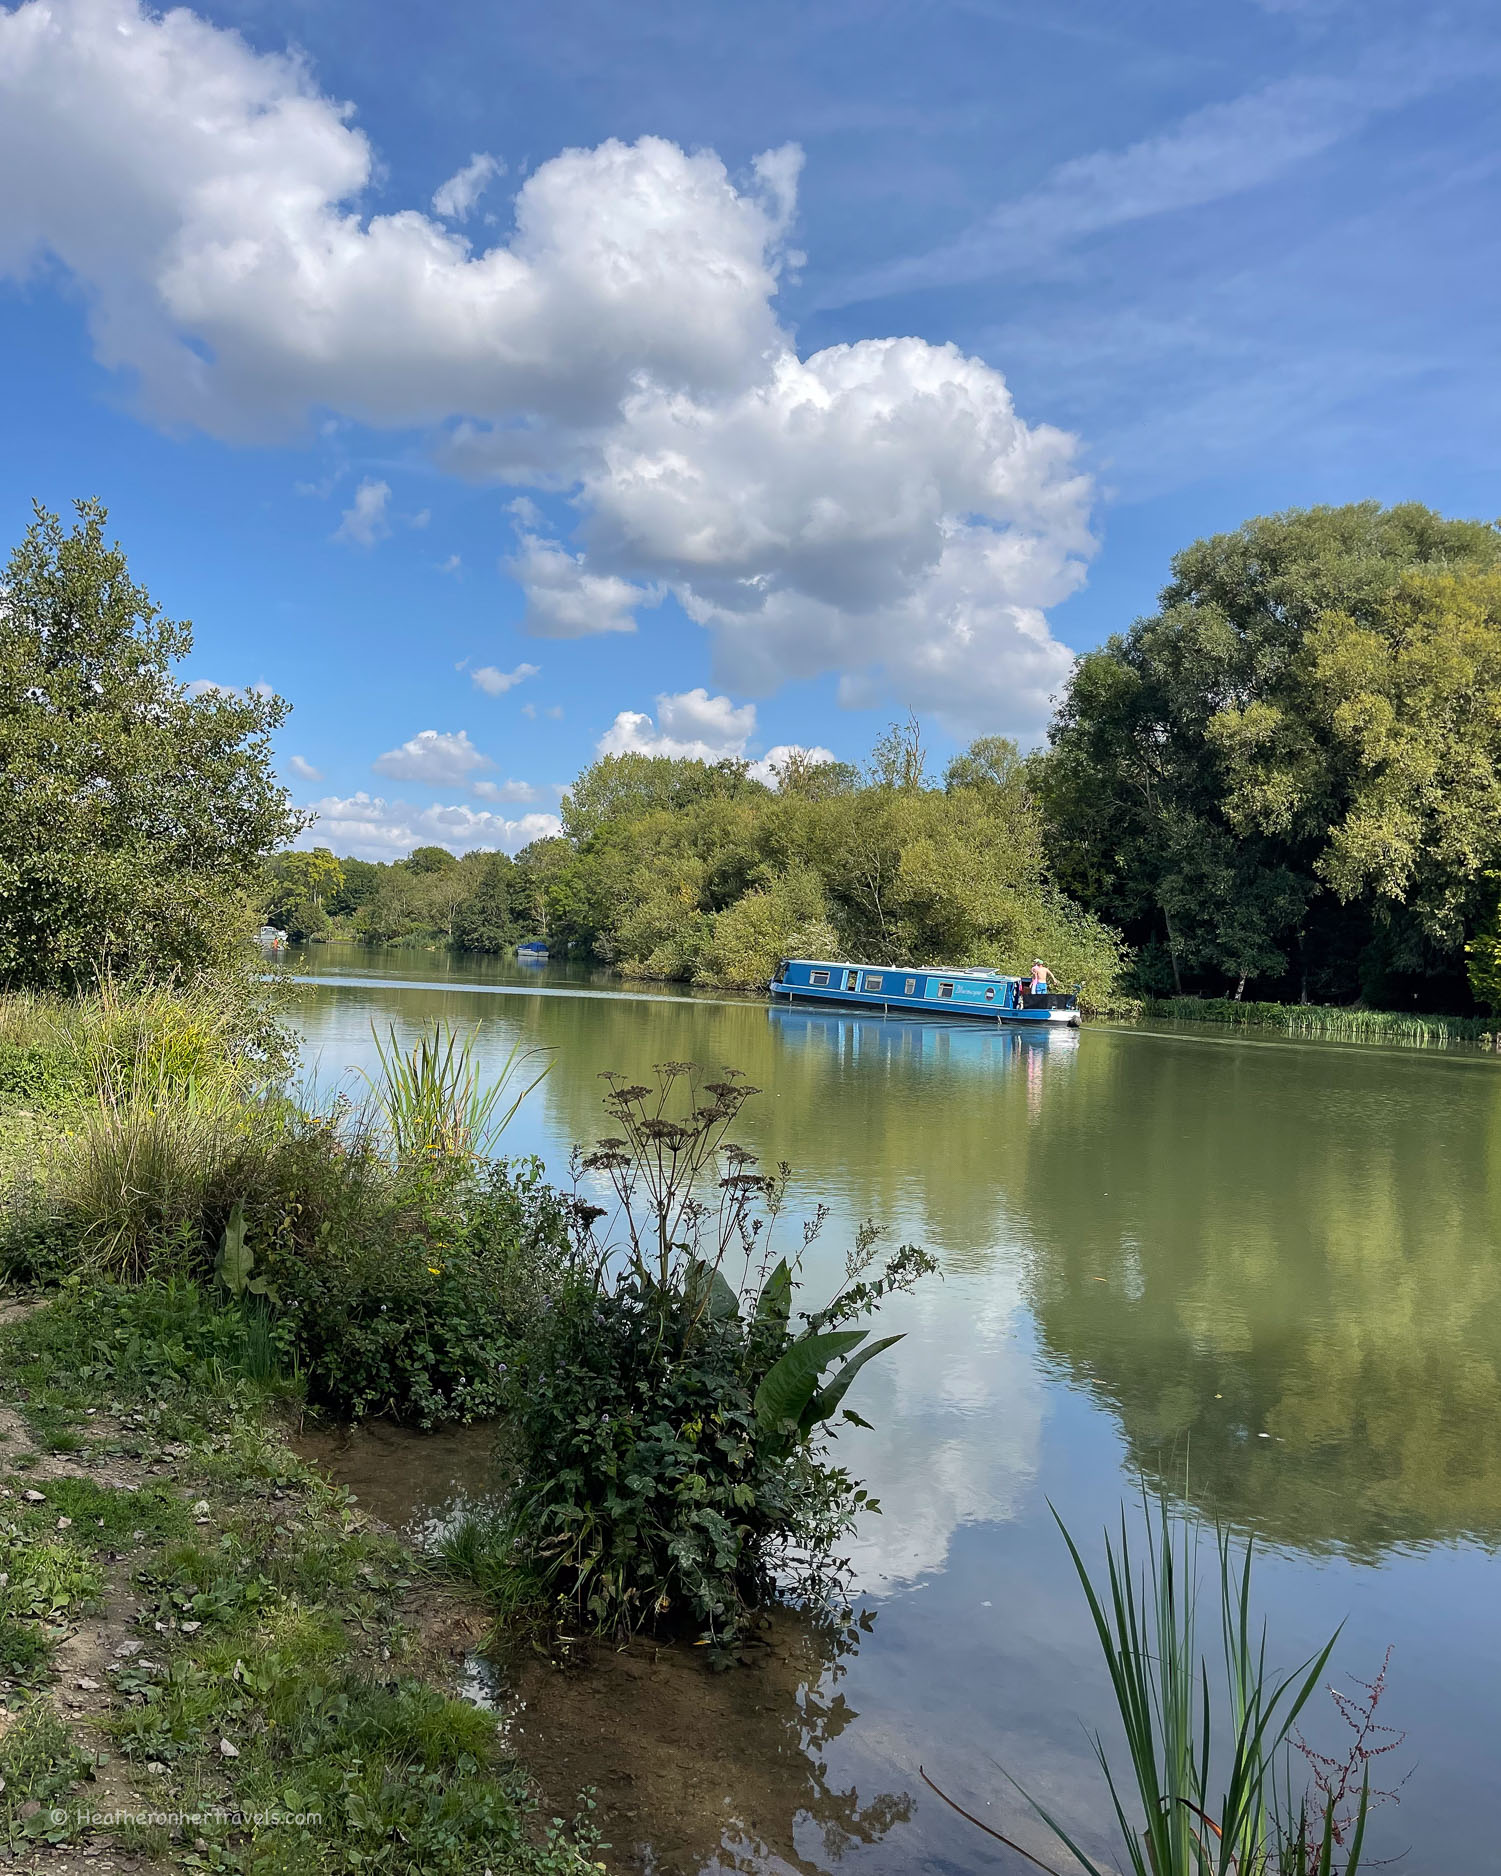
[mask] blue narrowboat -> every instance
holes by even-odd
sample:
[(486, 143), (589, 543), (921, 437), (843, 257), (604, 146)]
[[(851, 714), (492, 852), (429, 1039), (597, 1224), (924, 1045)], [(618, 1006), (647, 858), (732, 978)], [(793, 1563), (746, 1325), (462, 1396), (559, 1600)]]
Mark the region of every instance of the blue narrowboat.
[(812, 1002), (874, 1006), (886, 1011), (910, 1010), (929, 1015), (959, 1016), (1032, 1026), (1051, 1025), (1078, 1027), (1081, 1022), (1076, 994), (1057, 992), (1033, 993), (1027, 980), (982, 968), (893, 967), (818, 960), (784, 959), (768, 988), (774, 1001), (787, 1004)]

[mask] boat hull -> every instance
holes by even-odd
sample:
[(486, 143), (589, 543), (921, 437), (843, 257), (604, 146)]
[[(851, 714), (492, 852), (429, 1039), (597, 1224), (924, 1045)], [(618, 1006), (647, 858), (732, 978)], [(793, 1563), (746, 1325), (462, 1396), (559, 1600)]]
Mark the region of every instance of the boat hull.
[(936, 1016), (1027, 1027), (1079, 1027), (1081, 1019), (1077, 1009), (1053, 1008), (1000, 1007), (992, 1004), (938, 1003), (924, 997), (838, 989), (832, 986), (816, 988), (774, 982), (769, 988), (774, 1003), (782, 1005), (853, 1006), (889, 1013), (906, 1011), (932, 1018)]

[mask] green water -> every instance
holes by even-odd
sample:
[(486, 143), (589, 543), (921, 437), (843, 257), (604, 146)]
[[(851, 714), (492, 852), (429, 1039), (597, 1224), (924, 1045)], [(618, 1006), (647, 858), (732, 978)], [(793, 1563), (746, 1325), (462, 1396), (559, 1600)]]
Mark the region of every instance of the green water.
[[(1374, 1822), (1379, 1855), (1408, 1848), (1408, 1871), (1501, 1869), (1495, 1838), (1501, 1630), (1501, 1256), (1501, 1065), (1493, 1059), (1145, 1028), (1033, 1036), (928, 1020), (768, 1009), (756, 1001), (638, 992), (576, 969), (322, 947), (288, 964), (319, 979), (291, 992), (309, 1066), (325, 1086), (372, 1059), (371, 1020), (406, 1034), (434, 1015), (483, 1025), (482, 1046), (500, 1056), (516, 1041), (554, 1051), (555, 1070), (512, 1127), (506, 1150), (540, 1153), (561, 1176), (572, 1145), (598, 1136), (600, 1072), (680, 1059), (741, 1068), (760, 1091), (741, 1124), (745, 1145), (793, 1165), (799, 1206), (832, 1208), (808, 1271), (811, 1291), (827, 1285), (862, 1217), (939, 1254), (945, 1277), (887, 1312), (907, 1339), (861, 1377), (858, 1407), (876, 1429), (840, 1440), (843, 1456), (882, 1500), (853, 1553), (873, 1622), (859, 1649), (830, 1668), (841, 1724), (807, 1729), (808, 1787), (793, 1811), (717, 1867), (960, 1871), (1026, 1867), (925, 1795), (919, 1762), (964, 1804), (1038, 1850), (1045, 1840), (995, 1764), (1046, 1796), (1102, 1854), (1112, 1850), (1104, 1794), (1079, 1722), (1109, 1726), (1109, 1705), (1047, 1501), (1090, 1543), (1144, 1474), (1266, 1543), (1259, 1582), (1279, 1664), (1290, 1666), (1344, 1620), (1337, 1665), (1369, 1679), (1393, 1647), (1383, 1717), (1409, 1734), (1377, 1782), (1413, 1775)], [(1309, 1729), (1343, 1747), (1331, 1704)]]

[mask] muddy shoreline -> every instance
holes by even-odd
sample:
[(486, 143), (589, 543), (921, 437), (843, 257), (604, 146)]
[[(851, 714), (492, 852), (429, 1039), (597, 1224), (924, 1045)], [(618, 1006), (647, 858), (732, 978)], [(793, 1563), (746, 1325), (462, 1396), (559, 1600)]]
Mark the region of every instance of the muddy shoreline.
[[(584, 1792), (592, 1792), (609, 1868), (641, 1876), (703, 1876), (716, 1871), (815, 1871), (910, 1819), (917, 1797), (906, 1790), (866, 1797), (830, 1784), (826, 1748), (855, 1717), (839, 1690), (842, 1660), (859, 1639), (853, 1624), (815, 1621), (793, 1610), (770, 1611), (732, 1669), (715, 1673), (692, 1644), (638, 1639), (621, 1648), (582, 1639), (542, 1652), (520, 1639), (498, 1644), (473, 1622), (456, 1624), (449, 1640), (459, 1692), (501, 1714), (514, 1750), (535, 1781), (550, 1814), (570, 1817)], [(429, 1547), (458, 1514), (494, 1493), (493, 1430), (482, 1426), (423, 1435), (376, 1421), (360, 1427), (303, 1431), (290, 1442), (300, 1454), (353, 1493), (361, 1507), (419, 1549)]]

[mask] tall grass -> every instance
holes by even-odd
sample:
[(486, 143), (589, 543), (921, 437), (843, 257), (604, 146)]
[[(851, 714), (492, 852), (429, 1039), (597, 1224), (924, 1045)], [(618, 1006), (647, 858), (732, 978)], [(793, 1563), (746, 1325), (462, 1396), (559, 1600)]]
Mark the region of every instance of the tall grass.
[[(1218, 1710), (1199, 1636), (1198, 1525), (1173, 1515), (1164, 1497), (1154, 1509), (1144, 1498), (1147, 1556), (1138, 1566), (1123, 1514), (1118, 1546), (1106, 1538), (1106, 1584), (1097, 1588), (1072, 1537), (1059, 1520), (1108, 1670), (1129, 1756), (1129, 1776), (1117, 1774), (1100, 1736), (1094, 1738), (1133, 1876), (1332, 1876), (1338, 1852), (1343, 1876), (1355, 1876), (1361, 1857), (1369, 1792), (1363, 1788), (1353, 1821), (1336, 1818), (1333, 1799), (1318, 1818), (1292, 1796), (1291, 1743), (1294, 1727), (1323, 1673), (1338, 1635), (1292, 1672), (1279, 1676), (1268, 1668), (1266, 1630), (1254, 1631), (1251, 1615), (1252, 1545), (1237, 1564), (1227, 1534), (1217, 1533), (1220, 1674), (1224, 1711)], [(1041, 1804), (1028, 1800), (1091, 1876), (1106, 1876)]]
[(1234, 1001), (1228, 998), (1173, 997), (1144, 1000), (1143, 1013), (1150, 1018), (1214, 1024), (1240, 1028), (1265, 1027), (1295, 1037), (1379, 1043), (1409, 1047), (1443, 1048), (1466, 1043), (1495, 1049), (1501, 1029), (1501, 1019), (1401, 1013), (1327, 1006)]
[(541, 1052), (514, 1045), (492, 1079), (487, 1080), (474, 1055), (480, 1029), (463, 1036), (446, 1022), (438, 1022), (403, 1050), (393, 1027), (384, 1041), (371, 1025), (380, 1068), (379, 1076), (366, 1078), (388, 1136), (399, 1158), (436, 1154), (451, 1159), (475, 1158), (485, 1153), (513, 1119), (521, 1104), (551, 1070), (550, 1060), (526, 1080)]

